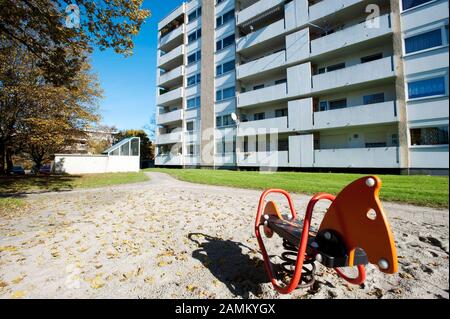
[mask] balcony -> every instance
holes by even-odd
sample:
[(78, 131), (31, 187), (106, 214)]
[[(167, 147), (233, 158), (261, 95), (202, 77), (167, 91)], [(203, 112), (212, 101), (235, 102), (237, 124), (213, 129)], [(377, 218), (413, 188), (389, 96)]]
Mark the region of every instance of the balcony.
[[(159, 49), (160, 49), (164, 51), (170, 50), (169, 51), (177, 46), (183, 42), (183, 38), (185, 31), (186, 26), (184, 24), (172, 31), (160, 39), (159, 44)], [(174, 46), (175, 39), (176, 40), (178, 40), (177, 45)]]
[(195, 155), (188, 155), (184, 157), (184, 165), (192, 166), (196, 166), (200, 164), (200, 160), (199, 156)]
[(261, 0), (259, 1), (258, 1), (252, 5), (244, 9), (237, 13), (236, 18), (236, 25), (240, 25), (251, 20), (251, 19), (256, 17), (279, 5), (280, 5), (284, 4), (285, 0)]
[(266, 72), (271, 71), (286, 65), (286, 50), (282, 50), (284, 51), (277, 52), (261, 58), (238, 66), (237, 71), (237, 79), (242, 79), (257, 75), (261, 75)]
[(251, 91), (239, 94), (237, 98), (238, 108), (242, 108), (247, 107), (258, 105), (262, 105), (276, 101), (279, 101), (287, 98), (287, 86), (285, 82), (281, 84), (275, 85), (261, 89)]
[(181, 143), (182, 139), (182, 137), (181, 132), (172, 132), (174, 133), (162, 134), (158, 135), (156, 140), (156, 144), (161, 145), (168, 144), (172, 144)]
[(359, 148), (337, 149), (314, 150), (314, 167), (335, 168), (399, 168), (399, 162), (398, 158), (399, 156), (397, 147), (382, 147), (378, 148)]
[(185, 73), (185, 69), (184, 66), (181, 66), (177, 68), (165, 73), (161, 74), (158, 79), (158, 85), (161, 86), (171, 87), (177, 84), (182, 84), (182, 79)]
[(340, 109), (318, 112), (313, 113), (313, 129), (320, 129), (335, 128), (356, 126), (360, 125), (381, 124), (398, 122), (396, 107), (395, 101), (390, 101), (388, 102), (344, 108)]
[(392, 34), (390, 15), (386, 15), (380, 16), (380, 23), (379, 28), (368, 28), (365, 22), (349, 27), (334, 33), (311, 41), (311, 56), (317, 56), (329, 52), (331, 52), (373, 39)]
[(235, 154), (233, 153), (226, 153), (222, 155), (216, 155), (215, 158), (215, 163), (214, 161), (215, 166), (226, 166), (235, 165)]
[(164, 29), (163, 28), (174, 20), (178, 18), (179, 16), (184, 14), (186, 10), (186, 8), (185, 4), (182, 4), (181, 6), (175, 9), (163, 19), (158, 23), (158, 30)]
[(383, 79), (394, 78), (395, 76), (393, 57), (387, 57), (375, 61), (359, 64), (342, 69), (317, 75), (312, 77), (312, 92), (318, 93), (316, 92), (330, 91), (334, 89), (351, 86), (363, 83), (375, 82)]
[(158, 57), (158, 67), (164, 69), (172, 69), (175, 67), (183, 64), (183, 56), (185, 52), (185, 48), (184, 45), (181, 45), (163, 55)]
[(238, 39), (237, 44), (236, 51), (239, 52), (244, 50), (266, 42), (276, 37), (283, 36), (286, 30), (285, 27), (285, 20), (283, 19), (278, 21), (256, 31), (247, 35), (247, 36)]
[(155, 157), (155, 165), (160, 166), (160, 165), (175, 166), (180, 166), (183, 164), (182, 161), (182, 157), (181, 155), (165, 154), (163, 155), (159, 155)]
[(180, 88), (167, 92), (158, 96), (158, 105), (163, 106), (168, 106), (182, 99), (184, 90), (181, 86)]
[(183, 110), (181, 109), (170, 112), (164, 113), (159, 113), (158, 117), (157, 122), (159, 125), (174, 123), (182, 120), (183, 116)]
[(322, 18), (328, 16), (332, 15), (342, 10), (352, 6), (359, 3), (363, 3), (365, 0), (325, 0), (317, 3), (309, 7), (309, 21), (312, 22)]
[(261, 120), (245, 122), (240, 123), (238, 131), (238, 136), (248, 136), (266, 134), (288, 132), (288, 117), (279, 117), (277, 118), (273, 118)]
[(249, 167), (270, 167), (274, 168), (279, 167), (289, 167), (289, 158), (288, 151), (276, 151), (272, 152), (260, 152), (238, 153), (237, 156), (238, 166)]

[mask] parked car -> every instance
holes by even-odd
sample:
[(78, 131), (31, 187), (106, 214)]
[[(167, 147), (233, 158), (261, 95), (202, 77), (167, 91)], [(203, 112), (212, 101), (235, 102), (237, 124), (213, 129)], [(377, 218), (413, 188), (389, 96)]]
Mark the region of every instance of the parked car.
[(23, 167), (19, 165), (15, 165), (17, 166), (13, 166), (11, 173), (14, 175), (25, 175), (25, 171)]
[(46, 164), (42, 166), (39, 171), (42, 174), (50, 174), (51, 172), (51, 166), (50, 164)]

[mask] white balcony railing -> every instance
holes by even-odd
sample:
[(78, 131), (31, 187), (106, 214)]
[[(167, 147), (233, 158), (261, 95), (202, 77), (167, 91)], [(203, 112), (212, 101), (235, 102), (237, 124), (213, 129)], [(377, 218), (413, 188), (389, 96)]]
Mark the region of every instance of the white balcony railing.
[(247, 136), (267, 134), (272, 134), (277, 132), (279, 133), (288, 131), (288, 117), (276, 117), (278, 118), (273, 118), (261, 120), (245, 122), (240, 123), (238, 131), (238, 136)]
[(380, 124), (397, 122), (398, 120), (395, 101), (389, 101), (387, 102), (365, 105), (333, 110), (318, 112), (314, 112), (314, 122), (313, 129), (323, 129), (330, 128), (347, 127), (361, 125)]
[(392, 168), (399, 167), (398, 152), (398, 147), (381, 147), (377, 148), (358, 148), (336, 149), (332, 149), (314, 150), (314, 167), (341, 168)]
[(183, 164), (182, 161), (182, 157), (181, 155), (165, 154), (163, 155), (159, 155), (155, 157), (155, 165), (165, 165), (169, 166), (171, 165), (175, 166), (179, 166)]
[(181, 87), (180, 88), (167, 92), (158, 96), (158, 105), (165, 106), (169, 105), (182, 98), (183, 96), (184, 89)]
[(238, 66), (237, 71), (237, 78), (241, 79), (266, 72), (286, 65), (286, 50), (283, 50), (258, 59)]
[(179, 121), (181, 121), (183, 118), (183, 111), (184, 110), (181, 109), (177, 110), (165, 113), (159, 113), (158, 116), (157, 123), (160, 124), (166, 124), (173, 123)]
[(237, 98), (239, 108), (260, 104), (263, 104), (280, 100), (287, 99), (287, 86), (285, 82), (281, 84), (275, 85), (261, 89), (249, 91), (250, 92), (240, 93)]
[(163, 48), (169, 44), (174, 40), (182, 38), (185, 32), (186, 27), (184, 24), (172, 31), (160, 39), (159, 44), (159, 48)]
[(317, 3), (309, 7), (309, 21), (313, 22), (313, 21), (317, 20), (326, 16), (332, 15), (336, 13), (353, 5), (364, 2), (364, 0), (325, 0)]
[(243, 50), (272, 39), (275, 37), (283, 36), (286, 31), (285, 24), (285, 20), (283, 19), (278, 21), (245, 36), (237, 40), (237, 44), (236, 51), (239, 52)]
[(156, 144), (160, 145), (167, 144), (172, 144), (179, 143), (182, 141), (182, 137), (181, 132), (172, 132), (174, 133), (162, 134), (158, 135), (156, 139)]
[(289, 167), (289, 160), (288, 162), (289, 156), (288, 151), (274, 151), (272, 152), (255, 152), (241, 153), (243, 152), (237, 154), (237, 166), (256, 167), (270, 167), (274, 168), (279, 167)]
[(216, 154), (215, 157), (215, 166), (223, 166), (234, 165), (235, 163), (235, 154), (233, 153), (226, 153), (224, 154)]
[(200, 164), (200, 159), (198, 155), (186, 155), (184, 158), (184, 165), (190, 165), (194, 166)]
[(347, 47), (351, 45), (380, 37), (392, 33), (392, 29), (389, 14), (379, 17), (379, 26), (375, 27), (371, 27), (371, 24), (364, 22), (344, 29), (323, 37), (311, 41), (311, 56), (316, 56), (328, 52)]
[(174, 81), (178, 79), (181, 79), (184, 75), (184, 66), (180, 66), (180, 67), (174, 69), (170, 71), (160, 75), (159, 78), (158, 82), (159, 86), (163, 86), (168, 83)]
[(165, 26), (177, 18), (184, 13), (185, 13), (186, 9), (186, 6), (183, 2), (183, 4), (175, 9), (161, 20), (158, 24), (158, 30), (160, 30)]
[(237, 13), (236, 17), (237, 21), (236, 22), (238, 26), (261, 14), (275, 7), (284, 3), (284, 0), (261, 0), (259, 1), (258, 1), (252, 5), (244, 9)]
[(158, 67), (165, 69), (167, 65), (168, 65), (176, 59), (181, 59), (181, 64), (182, 62), (182, 57), (185, 52), (185, 45), (181, 45), (163, 55), (158, 57)]
[(393, 78), (395, 75), (393, 57), (388, 57), (370, 62), (359, 64), (342, 69), (313, 76), (312, 81), (313, 85), (312, 92), (318, 92), (346, 86), (375, 81), (388, 78)]

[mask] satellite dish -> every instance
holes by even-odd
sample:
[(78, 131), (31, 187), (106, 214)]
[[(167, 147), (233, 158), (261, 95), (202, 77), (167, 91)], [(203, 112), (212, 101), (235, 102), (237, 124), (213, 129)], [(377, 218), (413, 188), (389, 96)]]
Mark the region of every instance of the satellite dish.
[(231, 115), (232, 120), (235, 122), (239, 121), (238, 120), (238, 118), (236, 114), (236, 113), (233, 112)]

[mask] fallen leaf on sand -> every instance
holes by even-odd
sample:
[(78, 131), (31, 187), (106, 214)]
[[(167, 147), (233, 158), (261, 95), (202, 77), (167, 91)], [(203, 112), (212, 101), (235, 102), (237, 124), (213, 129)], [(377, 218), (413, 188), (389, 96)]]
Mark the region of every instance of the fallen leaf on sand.
[(91, 288), (96, 289), (102, 288), (105, 284), (102, 279), (100, 275), (98, 275), (93, 279), (91, 280), (90, 284)]
[(193, 285), (187, 285), (186, 288), (188, 291), (193, 292), (197, 289), (197, 287)]
[(19, 283), (23, 280), (25, 276), (19, 276), (17, 277), (11, 281), (15, 284), (18, 284)]
[(2, 281), (0, 281), (0, 289), (8, 286), (8, 284), (6, 282)]
[(153, 276), (149, 276), (145, 278), (144, 281), (145, 283), (150, 284), (154, 283), (154, 278)]
[(11, 296), (11, 298), (16, 299), (22, 298), (24, 297), (26, 293), (23, 291), (18, 291), (14, 292)]

